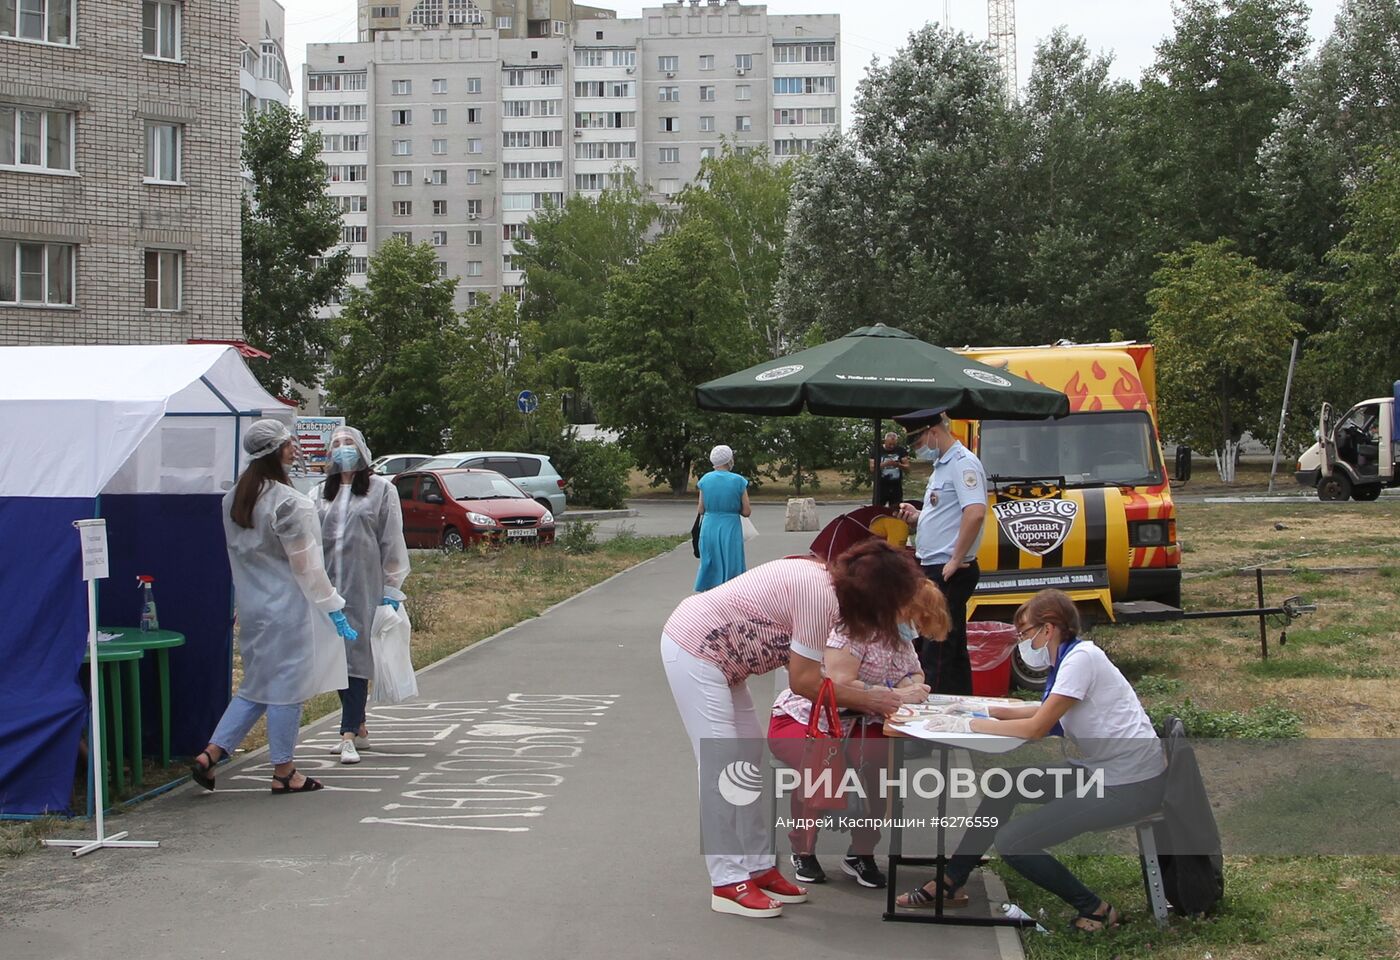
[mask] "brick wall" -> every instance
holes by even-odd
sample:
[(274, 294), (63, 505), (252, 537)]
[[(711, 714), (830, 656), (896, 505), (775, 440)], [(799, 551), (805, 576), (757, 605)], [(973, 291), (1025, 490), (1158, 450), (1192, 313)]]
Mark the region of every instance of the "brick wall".
[[(56, 343), (152, 343), (241, 338), (240, 169), (240, 102), (237, 0), (192, 0), (184, 4), (183, 63), (151, 61), (142, 57), (142, 5), (137, 1), (77, 0), (77, 48), (0, 39), (0, 103), (76, 110), (75, 177), (0, 169), (0, 238), (61, 241), (78, 244), (74, 307), (0, 306), (0, 345)], [(177, 312), (152, 311), (144, 307), (144, 252), (148, 247), (185, 251), (182, 306)], [(182, 186), (143, 184), (146, 120), (183, 123)]]

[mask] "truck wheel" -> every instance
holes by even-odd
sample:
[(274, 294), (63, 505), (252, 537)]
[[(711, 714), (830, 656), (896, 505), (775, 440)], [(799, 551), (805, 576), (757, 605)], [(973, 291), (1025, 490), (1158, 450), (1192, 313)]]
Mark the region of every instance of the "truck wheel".
[(1043, 690), (1048, 676), (1048, 669), (1036, 670), (1027, 666), (1022, 659), (1018, 650), (1013, 648), (1011, 655), (1013, 680), (1015, 686), (1026, 690), (1037, 691)]
[(1319, 481), (1317, 489), (1319, 500), (1327, 502), (1339, 502), (1348, 500), (1352, 493), (1352, 485), (1349, 478), (1345, 474), (1338, 472), (1334, 472), (1331, 477), (1323, 478)]
[(1367, 485), (1355, 487), (1352, 492), (1352, 498), (1359, 502), (1369, 502), (1377, 500), (1381, 494), (1382, 490), (1381, 485)]

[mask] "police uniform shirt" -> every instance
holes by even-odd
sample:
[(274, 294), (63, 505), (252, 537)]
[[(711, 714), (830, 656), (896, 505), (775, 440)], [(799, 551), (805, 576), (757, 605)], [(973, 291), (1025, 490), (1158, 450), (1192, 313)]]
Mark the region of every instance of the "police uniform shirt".
[[(951, 448), (936, 461), (925, 494), (923, 506), (917, 525), (916, 551), (919, 562), (925, 565), (942, 565), (952, 559), (952, 551), (958, 536), (963, 510), (973, 504), (986, 504), (986, 478), (982, 464), (965, 446), (955, 441)], [(980, 526), (963, 560), (974, 560), (981, 545), (983, 530)]]

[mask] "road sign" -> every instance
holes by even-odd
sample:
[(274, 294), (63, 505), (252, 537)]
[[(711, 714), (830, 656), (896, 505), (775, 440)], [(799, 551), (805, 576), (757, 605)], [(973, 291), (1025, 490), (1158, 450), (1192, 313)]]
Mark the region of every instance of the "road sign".
[(538, 398), (531, 390), (523, 390), (518, 394), (517, 401), (517, 408), (523, 414), (529, 414), (534, 412), (538, 407)]

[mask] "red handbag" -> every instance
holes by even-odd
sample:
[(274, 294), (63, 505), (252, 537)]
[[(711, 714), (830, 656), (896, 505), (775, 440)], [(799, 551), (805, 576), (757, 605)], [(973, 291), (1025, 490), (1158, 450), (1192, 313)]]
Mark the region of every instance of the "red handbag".
[[(810, 810), (837, 810), (846, 808), (847, 798), (838, 792), (846, 772), (846, 745), (839, 716), (833, 682), (828, 678), (823, 681), (813, 706), (808, 724), (802, 764), (803, 780), (799, 788), (806, 808)], [(820, 719), (825, 714), (828, 731), (821, 730)]]

